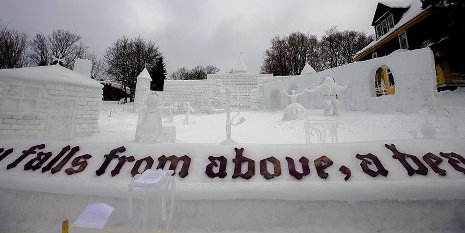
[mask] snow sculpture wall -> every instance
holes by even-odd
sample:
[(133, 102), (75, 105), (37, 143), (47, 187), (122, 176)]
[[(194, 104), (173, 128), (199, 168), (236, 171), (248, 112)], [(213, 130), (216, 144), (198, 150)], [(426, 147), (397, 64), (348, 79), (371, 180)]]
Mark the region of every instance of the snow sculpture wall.
[[(339, 99), (343, 109), (364, 111), (385, 112), (393, 111), (406, 112), (415, 112), (424, 107), (433, 107), (437, 104), (435, 98), (436, 92), (436, 77), (433, 54), (429, 48), (422, 49), (393, 54), (386, 56), (366, 61), (353, 63), (327, 70), (314, 74), (289, 77), (288, 79), (265, 84), (264, 87), (264, 104), (265, 108), (272, 109), (276, 104), (280, 104), (281, 109), (286, 107), (289, 103), (286, 96), (281, 93), (280, 98), (276, 98), (276, 90), (281, 90), (284, 88), (289, 91), (294, 88), (299, 93), (305, 88), (310, 89), (320, 85), (325, 77), (329, 76), (333, 77), (338, 84), (345, 85), (350, 79), (350, 86), (346, 91), (340, 94)], [(376, 70), (383, 65), (389, 67), (393, 74), (395, 81), (396, 93), (393, 95), (388, 95), (376, 97), (374, 83)], [(307, 108), (322, 108), (322, 104), (320, 96), (316, 93), (312, 94), (306, 92), (298, 102)]]
[(212, 112), (214, 108), (222, 108), (224, 101), (224, 96), (221, 94), (222, 84), (221, 80), (205, 80), (165, 80), (163, 91), (159, 93), (161, 106), (168, 106), (172, 105), (175, 106), (178, 113), (184, 113), (186, 103), (189, 101), (194, 111), (205, 112)]
[(32, 67), (16, 69), (0, 70), (0, 138), (4, 139), (23, 138), (44, 138), (58, 140), (66, 140), (78, 136), (88, 136), (98, 131), (98, 123), (102, 93), (102, 85), (97, 82), (65, 68), (58, 66), (50, 66), (46, 67)]
[[(166, 80), (164, 86), (164, 91), (160, 92), (160, 102), (162, 106), (168, 106), (172, 105), (176, 107), (178, 113), (183, 113), (185, 104), (189, 102), (195, 111), (204, 112), (212, 112), (216, 109), (220, 109), (224, 107), (224, 94), (220, 91), (226, 88), (232, 89), (232, 107), (242, 109), (263, 109), (263, 102), (264, 90), (263, 85), (268, 82), (284, 79), (289, 77), (275, 77), (271, 74), (249, 74), (241, 55), (238, 60), (236, 65), (232, 73), (220, 74), (208, 74), (206, 80)], [(138, 78), (136, 89), (135, 104), (135, 109), (140, 109), (144, 104), (147, 93), (150, 93), (149, 86), (143, 79), (139, 80), (142, 75), (143, 71)], [(139, 95), (138, 93), (145, 93)]]
[[(258, 84), (257, 80), (260, 79), (266, 80), (266, 78), (272, 78), (272, 74), (260, 74), (238, 73), (228, 73), (226, 74), (211, 74), (207, 75), (207, 80), (221, 80), (223, 87), (226, 88), (226, 87), (231, 88), (232, 92), (232, 98), (233, 100), (232, 107), (242, 109), (249, 109), (254, 106), (251, 106), (251, 89), (258, 88)], [(253, 102), (257, 102), (254, 99)], [(260, 95), (257, 96), (260, 98)]]
[[(255, 100), (256, 104), (258, 109), (263, 109), (265, 106), (264, 96), (265, 94), (265, 84), (272, 82), (294, 77), (295, 76), (266, 76), (264, 77), (258, 77), (257, 80), (257, 97), (256, 95), (257, 100)], [(278, 90), (277, 90), (278, 92), (280, 91)]]

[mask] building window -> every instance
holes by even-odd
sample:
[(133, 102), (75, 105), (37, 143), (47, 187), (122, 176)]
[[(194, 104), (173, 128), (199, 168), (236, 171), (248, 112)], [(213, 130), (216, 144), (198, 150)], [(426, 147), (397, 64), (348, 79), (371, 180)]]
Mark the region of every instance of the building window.
[(403, 49), (407, 49), (409, 48), (408, 43), (407, 37), (405, 32), (399, 35), (399, 40), (400, 48)]
[(376, 26), (376, 37), (377, 39), (381, 37), (383, 35), (382, 31), (381, 24), (380, 24)]
[(382, 21), (383, 34), (386, 34), (389, 30), (388, 26), (387, 25), (387, 21), (385, 20)]
[(382, 36), (389, 32), (389, 30), (393, 28), (395, 26), (394, 23), (394, 19), (392, 14), (382, 21), (375, 27), (376, 37), (378, 39)]
[(392, 13), (387, 19), (387, 23), (389, 28), (390, 29), (394, 27), (394, 21)]
[(375, 93), (377, 97), (385, 95), (391, 95), (395, 94), (396, 90), (395, 89), (395, 82), (394, 77), (391, 71), (388, 67), (383, 65), (376, 70), (374, 82), (375, 86)]
[(37, 106), (37, 100), (39, 95), (40, 87), (22, 85), (6, 83), (5, 87), (1, 96), (0, 108), (1, 112), (10, 113), (31, 113), (36, 112)]

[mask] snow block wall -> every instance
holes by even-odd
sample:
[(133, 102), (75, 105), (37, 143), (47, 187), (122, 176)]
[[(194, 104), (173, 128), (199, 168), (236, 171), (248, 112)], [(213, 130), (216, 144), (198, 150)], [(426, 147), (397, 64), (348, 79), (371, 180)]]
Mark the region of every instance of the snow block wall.
[[(282, 93), (283, 88), (289, 93), (293, 88), (299, 93), (306, 89), (311, 89), (321, 84), (326, 76), (330, 76), (334, 78), (337, 84), (344, 85), (350, 80), (350, 85), (348, 89), (339, 94), (339, 99), (342, 109), (363, 111), (386, 112), (415, 112), (424, 107), (436, 107), (436, 102), (435, 98), (436, 92), (436, 74), (434, 66), (434, 58), (432, 52), (429, 48), (415, 50), (398, 53), (366, 61), (358, 62), (353, 63), (327, 70), (314, 74), (289, 77), (288, 79), (264, 84), (264, 106), (268, 109), (283, 109), (290, 103), (289, 98)], [(387, 66), (391, 71), (394, 77), (396, 92), (394, 95), (388, 95), (376, 97), (375, 90), (375, 74), (377, 69), (382, 66)], [(298, 102), (307, 108), (322, 108), (321, 97), (316, 93), (306, 93), (298, 97)]]
[(0, 70), (0, 139), (25, 138), (43, 138), (57, 140), (65, 140), (80, 136), (88, 136), (98, 131), (98, 123), (100, 107), (102, 96), (102, 85), (73, 71), (57, 66), (50, 66), (46, 67), (32, 67), (16, 69)]
[(265, 100), (264, 102), (265, 96), (265, 84), (272, 82), (273, 82), (290, 78), (292, 78), (295, 76), (271, 76), (269, 77), (261, 77), (257, 78), (257, 91), (256, 100), (254, 99), (252, 99), (252, 103), (256, 103), (257, 109), (263, 109), (265, 106)]
[(245, 109), (251, 109), (251, 93), (252, 89), (258, 89), (257, 80), (261, 78), (268, 78), (273, 76), (270, 74), (260, 74), (238, 73), (228, 73), (226, 74), (211, 74), (207, 75), (207, 79), (214, 80), (221, 80), (224, 88), (231, 88), (232, 92), (232, 103), (234, 108)]
[[(216, 109), (220, 109), (224, 108), (224, 95), (223, 90), (230, 87), (232, 91), (232, 107), (242, 109), (263, 109), (264, 84), (270, 82), (284, 79), (289, 77), (274, 77), (270, 74), (229, 73), (225, 74), (208, 74), (206, 80), (165, 80), (164, 89), (160, 94), (160, 99), (161, 105), (166, 106), (172, 105), (176, 107), (178, 112), (183, 113), (185, 108), (186, 102), (190, 102), (195, 111), (211, 113)], [(145, 104), (146, 95), (150, 92), (148, 83), (143, 79), (138, 79), (136, 88), (135, 107), (135, 112)]]
[[(176, 170), (176, 208), (172, 223), (172, 232), (347, 232), (351, 233), (436, 232), (464, 232), (465, 204), (465, 173), (459, 169), (464, 166), (449, 153), (454, 152), (461, 156), (465, 155), (465, 144), (459, 139), (446, 140), (407, 140), (352, 143), (298, 145), (275, 145), (241, 144), (234, 146), (227, 146), (215, 144), (175, 144), (99, 143), (70, 141), (62, 142), (37, 140), (23, 141), (1, 141), (0, 182), (0, 229), (4, 232), (54, 232), (64, 219), (74, 220), (89, 203), (105, 203), (117, 208), (109, 220), (106, 232), (124, 232), (110, 229), (131, 227), (132, 222), (127, 213), (127, 202), (128, 186), (133, 174), (142, 172), (148, 168), (157, 168), (169, 154), (172, 160), (163, 162), (165, 170), (172, 166), (175, 157), (189, 156), (189, 163), (181, 162), (169, 169)], [(401, 157), (393, 158), (393, 152), (384, 145), (395, 145), (398, 151), (417, 158), (417, 162), (408, 161), (417, 171), (410, 175), (402, 163)], [(54, 168), (54, 172), (42, 170), (58, 156), (65, 147), (77, 147), (75, 153)], [(212, 163), (211, 156), (218, 164), (221, 155), (224, 159), (224, 176), (211, 177), (210, 169), (219, 175), (219, 168)], [(381, 173), (377, 164), (356, 156), (368, 156), (368, 152), (377, 157), (385, 172)], [(143, 190), (135, 189), (136, 210), (141, 210)], [(434, 163), (429, 152), (443, 159), (441, 163)], [(241, 176), (234, 177), (236, 167), (242, 167)], [(37, 162), (39, 153), (51, 154), (40, 158), (42, 162)], [(343, 173), (343, 166), (350, 170), (350, 177)], [(332, 163), (320, 163), (325, 155)], [(306, 162), (309, 173), (300, 172)], [(33, 151), (29, 156), (22, 156), (24, 151)], [(418, 164), (422, 164), (427, 172), (422, 172)], [(240, 156), (235, 148), (243, 148)], [(426, 153), (430, 156), (429, 164), (425, 158)], [(254, 162), (252, 166), (242, 156)], [(73, 163), (78, 158), (81, 163), (77, 165)], [(135, 157), (130, 161), (121, 158)], [(441, 168), (433, 170), (434, 164)], [(307, 162), (298, 161), (303, 157)], [(442, 169), (447, 173), (440, 175)], [(299, 172), (290, 172), (295, 168)]]
[(212, 112), (214, 108), (222, 108), (224, 101), (224, 96), (221, 92), (222, 88), (222, 84), (221, 80), (205, 80), (165, 80), (163, 92), (159, 92), (160, 101), (161, 105), (166, 106), (174, 105), (177, 109), (177, 112), (184, 113), (186, 104), (188, 101), (195, 112)]

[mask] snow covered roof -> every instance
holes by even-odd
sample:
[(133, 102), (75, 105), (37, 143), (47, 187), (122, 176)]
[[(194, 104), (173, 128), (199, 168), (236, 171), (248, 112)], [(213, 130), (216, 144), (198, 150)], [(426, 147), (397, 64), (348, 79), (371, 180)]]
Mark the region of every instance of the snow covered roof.
[[(356, 53), (354, 57), (364, 52), (373, 47), (384, 39), (386, 38), (401, 27), (412, 20), (418, 16), (422, 13), (426, 11), (425, 9), (422, 9), (422, 4), (421, 0), (413, 0), (409, 8), (402, 16), (402, 17), (396, 25), (392, 28), (385, 34), (376, 40), (373, 41), (361, 50)], [(391, 2), (387, 3), (387, 4), (391, 5), (395, 5)], [(402, 4), (406, 4), (405, 2)]]
[(143, 71), (138, 75), (137, 79), (145, 79), (152, 80), (152, 79), (146, 67), (145, 67)]
[(304, 67), (301, 72), (301, 75), (307, 74), (311, 74), (316, 73), (316, 72), (313, 67), (312, 67), (306, 62), (305, 66)]
[(102, 88), (102, 85), (97, 81), (83, 75), (75, 71), (73, 71), (58, 65), (54, 65), (52, 66), (48, 66), (28, 67), (12, 69), (0, 69), (0, 78), (3, 82), (3, 80), (12, 80), (10, 81), (19, 80), (49, 83), (59, 83), (72, 84), (82, 86), (97, 88)]
[(406, 8), (411, 6), (412, 4), (412, 0), (406, 0), (404, 1), (379, 1), (379, 4), (382, 4), (391, 8)]
[(130, 90), (129, 89), (125, 90), (124, 89), (122, 85), (118, 83), (114, 82), (110, 80), (104, 80), (100, 81), (101, 84), (110, 86), (121, 90), (127, 92), (125, 93), (130, 94)]
[(248, 70), (244, 62), (242, 57), (242, 53), (240, 53), (238, 60), (233, 70), (233, 73), (248, 73)]

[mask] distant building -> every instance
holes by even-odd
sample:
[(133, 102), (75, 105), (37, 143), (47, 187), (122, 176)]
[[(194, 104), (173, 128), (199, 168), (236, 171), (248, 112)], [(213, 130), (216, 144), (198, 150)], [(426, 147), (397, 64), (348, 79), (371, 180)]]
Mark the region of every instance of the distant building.
[(405, 3), (379, 2), (376, 9), (371, 25), (375, 28), (375, 40), (357, 53), (354, 58), (355, 61), (362, 61), (374, 58), (388, 55), (392, 53), (418, 49), (426, 47), (430, 47), (433, 51), (435, 59), (435, 65), (437, 76), (437, 84), (438, 88), (461, 86), (465, 86), (465, 64), (462, 58), (464, 47), (465, 46), (450, 42), (445, 31), (432, 27), (439, 22), (446, 24), (444, 17), (441, 13), (431, 11), (430, 9), (422, 9), (422, 4), (421, 0), (414, 0), (410, 3)]
[(129, 90), (125, 91), (123, 87), (119, 84), (114, 82), (108, 81), (100, 81), (100, 82), (103, 86), (103, 101), (118, 101), (126, 97), (128, 98), (130, 97)]

